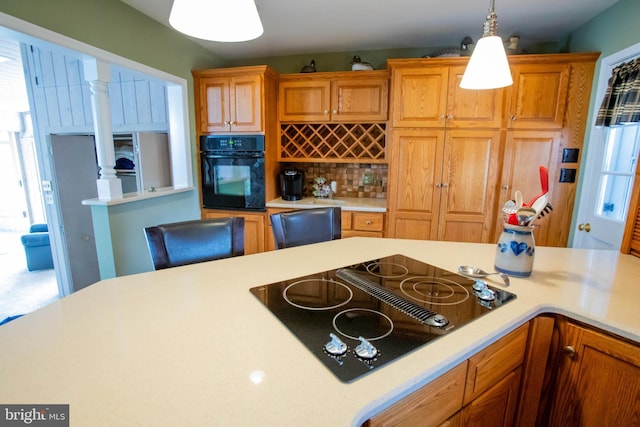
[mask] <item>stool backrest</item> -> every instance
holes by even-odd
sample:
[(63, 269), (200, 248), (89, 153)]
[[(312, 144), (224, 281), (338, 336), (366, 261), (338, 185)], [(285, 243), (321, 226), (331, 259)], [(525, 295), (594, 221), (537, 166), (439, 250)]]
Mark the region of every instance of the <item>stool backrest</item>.
[(155, 270), (237, 256), (244, 255), (244, 217), (226, 217), (220, 218), (180, 222), (148, 227), (144, 229), (149, 249)]
[(271, 214), (270, 216), (276, 249), (291, 247), (333, 240), (341, 238), (341, 211), (340, 207), (326, 207), (324, 208), (303, 209), (286, 212)]

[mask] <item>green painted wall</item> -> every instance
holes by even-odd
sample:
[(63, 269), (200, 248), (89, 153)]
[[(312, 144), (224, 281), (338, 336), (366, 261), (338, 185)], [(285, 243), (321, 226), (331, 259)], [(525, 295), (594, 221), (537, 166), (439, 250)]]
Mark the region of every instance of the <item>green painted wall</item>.
[[(591, 96), (589, 112), (589, 118), (593, 117), (602, 100), (596, 99), (597, 81), (600, 71), (602, 59), (640, 42), (640, 0), (620, 0), (617, 4), (606, 10), (578, 29), (570, 35), (569, 48), (573, 51), (590, 51), (601, 52), (601, 56), (596, 65), (594, 83)], [(581, 166), (578, 181), (577, 195), (574, 210), (574, 214), (569, 241), (573, 240), (575, 227), (578, 220), (577, 213), (581, 199), (583, 178), (586, 169)], [(592, 128), (588, 125), (586, 131), (582, 160), (584, 165), (590, 141)]]

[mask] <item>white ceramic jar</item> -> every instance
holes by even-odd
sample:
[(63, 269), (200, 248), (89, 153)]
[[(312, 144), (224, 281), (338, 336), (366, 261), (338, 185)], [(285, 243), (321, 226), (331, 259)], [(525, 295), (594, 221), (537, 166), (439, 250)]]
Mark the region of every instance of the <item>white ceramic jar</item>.
[(499, 272), (516, 277), (529, 277), (532, 273), (535, 254), (535, 246), (533, 234), (533, 227), (529, 226), (521, 226), (505, 223), (502, 233), (498, 241), (496, 250), (495, 263), (494, 267)]

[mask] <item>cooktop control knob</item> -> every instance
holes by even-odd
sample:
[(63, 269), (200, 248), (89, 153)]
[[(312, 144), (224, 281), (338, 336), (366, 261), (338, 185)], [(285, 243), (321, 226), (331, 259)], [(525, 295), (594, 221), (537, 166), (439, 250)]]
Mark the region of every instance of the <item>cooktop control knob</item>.
[(487, 289), (487, 283), (481, 280), (475, 280), (475, 282), (472, 286), (472, 288), (476, 291), (481, 292)]
[(334, 334), (330, 332), (331, 341), (325, 344), (325, 350), (330, 354), (336, 356), (343, 355), (347, 350), (347, 345), (342, 341)]
[(360, 344), (355, 348), (355, 352), (358, 357), (365, 359), (370, 359), (374, 358), (378, 354), (378, 350), (368, 341), (364, 338), (360, 336), (358, 339), (360, 340)]
[(435, 314), (427, 319), (425, 323), (430, 326), (439, 327), (445, 326), (449, 323), (448, 319), (444, 316), (440, 314)]
[(487, 288), (477, 293), (478, 298), (485, 301), (491, 301), (495, 299), (495, 293), (492, 289)]

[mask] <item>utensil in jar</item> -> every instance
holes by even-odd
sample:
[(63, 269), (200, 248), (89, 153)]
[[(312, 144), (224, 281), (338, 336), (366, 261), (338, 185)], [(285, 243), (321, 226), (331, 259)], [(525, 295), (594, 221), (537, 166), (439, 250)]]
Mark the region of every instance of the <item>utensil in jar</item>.
[(538, 216), (538, 212), (534, 208), (530, 207), (522, 207), (517, 210), (516, 214), (518, 225), (523, 226), (527, 226)]
[(482, 269), (478, 267), (462, 265), (458, 267), (458, 272), (462, 275), (472, 278), (484, 278), (491, 275), (499, 275), (502, 279), (505, 286), (509, 286), (510, 282), (509, 277), (503, 273), (497, 272), (487, 272)]

